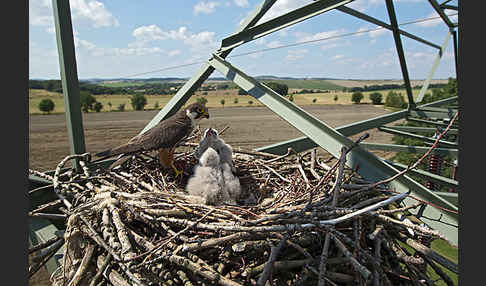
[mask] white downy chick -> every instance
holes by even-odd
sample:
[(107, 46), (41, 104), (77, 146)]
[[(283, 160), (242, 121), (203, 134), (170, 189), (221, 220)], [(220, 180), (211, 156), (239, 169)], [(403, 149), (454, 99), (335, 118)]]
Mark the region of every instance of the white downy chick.
[(224, 180), (220, 165), (220, 158), (217, 152), (213, 148), (209, 147), (202, 155), (199, 161), (199, 163), (195, 168), (194, 174), (189, 180), (186, 186), (186, 190), (189, 195), (198, 196), (204, 200), (205, 204), (216, 205), (231, 201), (230, 196), (224, 185)]
[(219, 137), (217, 130), (210, 128), (205, 130), (203, 138), (200, 142), (198, 147), (196, 153), (197, 158), (200, 158), (203, 153), (210, 147), (217, 151), (220, 157), (221, 164), (226, 163), (230, 166), (232, 172), (237, 173), (233, 163), (232, 156), (232, 147), (228, 144), (226, 144), (224, 140)]
[(224, 188), (229, 195), (232, 203), (236, 204), (236, 200), (237, 200), (241, 192), (241, 188), (239, 180), (239, 178), (233, 175), (232, 169), (228, 163), (222, 163), (220, 164), (223, 176), (224, 182)]

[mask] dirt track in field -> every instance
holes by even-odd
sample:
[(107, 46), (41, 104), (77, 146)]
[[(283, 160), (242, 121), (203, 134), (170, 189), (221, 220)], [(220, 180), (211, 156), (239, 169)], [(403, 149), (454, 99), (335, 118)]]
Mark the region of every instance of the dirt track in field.
[[(222, 136), (225, 141), (234, 147), (255, 148), (302, 136), (302, 134), (285, 121), (265, 107), (228, 107), (224, 108), (210, 108), (211, 119), (200, 121), (202, 131), (209, 126), (221, 131), (228, 124), (229, 128)], [(88, 152), (94, 153), (123, 143), (140, 132), (143, 128), (157, 113), (156, 111), (135, 111), (131, 112), (121, 112), (83, 113), (83, 123), (86, 148)], [(32, 115), (29, 119), (29, 168), (41, 171), (53, 170), (62, 159), (69, 154), (69, 141), (67, 133), (65, 114), (57, 115)], [(379, 106), (364, 104), (356, 105), (310, 105), (302, 108), (332, 127), (338, 127), (350, 123), (378, 116), (389, 112)], [(373, 130), (369, 131), (371, 136), (366, 142), (391, 143), (391, 135)]]
[[(206, 127), (211, 127), (221, 130), (228, 124), (229, 128), (222, 136), (225, 141), (235, 147), (254, 148), (302, 136), (302, 134), (282, 119), (265, 107), (210, 108), (210, 119), (201, 121), (200, 126), (203, 131)], [(140, 132), (147, 123), (156, 115), (156, 111), (135, 112), (112, 112), (83, 114), (83, 124), (87, 151), (94, 153), (125, 142)], [(65, 114), (57, 115), (34, 115), (29, 117), (29, 168), (39, 171), (53, 170), (62, 159), (69, 154), (69, 141), (67, 133)], [(332, 127), (337, 127), (354, 122), (375, 117), (387, 113), (383, 108), (366, 104), (358, 105), (325, 105), (303, 106), (305, 110)], [(34, 286), (50, 285), (48, 275), (45, 269), (41, 269), (29, 282), (29, 285)], [(391, 135), (373, 130), (368, 131), (371, 135), (367, 142), (391, 143)], [(377, 155), (387, 157), (386, 153), (376, 153)]]

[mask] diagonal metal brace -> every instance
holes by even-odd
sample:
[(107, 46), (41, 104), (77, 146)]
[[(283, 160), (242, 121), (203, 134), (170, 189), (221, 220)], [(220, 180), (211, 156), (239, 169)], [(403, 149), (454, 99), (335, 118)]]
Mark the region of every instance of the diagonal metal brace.
[(321, 0), (307, 5), (265, 22), (242, 31), (236, 34), (234, 34), (222, 40), (222, 45), (219, 52), (234, 48), (247, 42), (252, 41), (264, 36), (300, 22), (328, 11), (335, 9), (336, 7), (340, 7), (353, 1), (354, 0)]
[[(219, 56), (214, 54), (208, 63), (228, 79), (232, 81), (279, 116), (288, 122), (318, 145), (336, 157), (338, 157), (342, 146), (350, 147), (353, 143), (350, 139), (344, 136), (315, 117), (263, 84), (244, 73)], [(432, 219), (423, 218), (425, 223), (443, 233), (456, 246), (458, 242), (458, 222), (457, 207), (446, 200), (440, 197), (406, 175), (402, 175), (390, 183), (390, 187), (400, 192), (412, 192), (413, 197), (430, 202), (436, 207), (427, 207), (425, 216)], [(377, 181), (388, 178), (398, 173), (399, 171), (364, 149), (358, 146), (347, 154), (347, 165), (351, 167), (358, 166), (358, 173), (365, 178), (372, 181)], [(404, 201), (405, 205), (417, 202), (408, 196)], [(444, 212), (439, 208), (452, 210), (452, 212)], [(434, 219), (440, 217), (440, 220)]]

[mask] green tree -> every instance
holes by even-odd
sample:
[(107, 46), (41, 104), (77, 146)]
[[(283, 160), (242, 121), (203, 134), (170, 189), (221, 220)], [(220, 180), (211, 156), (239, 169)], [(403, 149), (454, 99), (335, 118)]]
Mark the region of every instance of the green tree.
[(335, 104), (338, 100), (338, 97), (337, 93), (334, 97)]
[(317, 101), (317, 98), (315, 98), (311, 101), (314, 103), (318, 102)]
[(119, 104), (118, 109), (119, 111), (123, 112), (125, 109), (125, 103), (121, 103), (123, 104)]
[(225, 101), (225, 99), (221, 99), (220, 102), (223, 107), (224, 107)]
[(100, 112), (103, 107), (103, 104), (101, 102), (97, 101), (96, 101), (93, 106), (93, 108), (96, 112)]
[(234, 102), (233, 100), (234, 104), (238, 104), (239, 101), (238, 98), (234, 98)]
[(382, 99), (383, 97), (381, 93), (377, 92), (374, 92), (370, 94), (369, 97), (373, 104), (378, 105), (382, 103)]
[(352, 98), (351, 98), (354, 103), (359, 104), (360, 102), (363, 98), (364, 97), (362, 93), (358, 91), (352, 94)]
[(288, 93), (288, 86), (285, 84), (280, 83), (276, 82), (268, 82), (264, 84), (269, 87), (276, 92), (283, 96), (286, 96)]
[(249, 99), (248, 104), (252, 105), (254, 103), (252, 102), (254, 101), (250, 100)]
[(109, 107), (109, 111), (111, 111), (112, 107), (112, 103), (110, 102), (107, 103), (107, 104)]
[(142, 94), (133, 94), (131, 97), (131, 104), (134, 110), (140, 111), (138, 110), (143, 110), (145, 105), (147, 104), (147, 100), (145, 96)]
[(199, 97), (195, 100), (198, 102), (203, 105), (205, 105), (208, 101), (206, 97)]
[(294, 97), (295, 96), (291, 95), (290, 94), (289, 99), (292, 103), (294, 101)]
[(154, 104), (154, 109), (159, 109), (159, 103), (157, 100)]
[(42, 99), (39, 103), (38, 107), (40, 111), (50, 114), (49, 113), (54, 110), (55, 105), (53, 101), (50, 99)]
[(389, 91), (385, 100), (385, 106), (399, 108), (405, 108), (407, 107), (407, 103), (406, 103), (404, 98), (402, 94), (393, 91)]
[(425, 94), (421, 103), (424, 104), (443, 99), (454, 96), (457, 96), (457, 83), (456, 79), (450, 78), (449, 77), (448, 83), (442, 88), (436, 88), (432, 89), (432, 94), (429, 93)]
[(91, 110), (93, 110), (93, 106), (96, 102), (97, 101), (95, 97), (90, 93), (87, 91), (84, 90), (80, 91), (80, 102), (82, 111), (87, 113), (88, 112)]

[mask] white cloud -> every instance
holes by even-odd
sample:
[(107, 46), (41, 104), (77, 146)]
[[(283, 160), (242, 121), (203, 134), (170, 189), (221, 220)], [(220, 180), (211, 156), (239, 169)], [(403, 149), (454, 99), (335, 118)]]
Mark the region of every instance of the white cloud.
[(308, 52), (308, 50), (306, 49), (299, 49), (297, 50), (290, 50), (285, 58), (287, 60), (292, 61), (303, 58)]
[(159, 40), (163, 40), (167, 38), (166, 34), (162, 32), (162, 31), (157, 25), (153, 24), (152, 25), (139, 27), (133, 30), (132, 35), (133, 36), (139, 41), (145, 42), (150, 41)]
[(177, 50), (172, 50), (167, 53), (169, 57), (170, 55), (170, 57), (175, 56), (181, 54), (181, 51), (176, 49)]
[(371, 6), (379, 4), (383, 6), (384, 2), (383, 0), (357, 0), (359, 1), (354, 1), (345, 5), (346, 6), (353, 9), (357, 10), (361, 12), (364, 12), (370, 8)]
[(314, 2), (310, 0), (279, 0), (274, 4), (260, 20), (258, 23), (262, 23), (268, 20), (279, 16), (284, 14), (301, 7), (305, 5)]
[(103, 3), (95, 0), (71, 0), (70, 3), (72, 14), (73, 21), (77, 20), (82, 21), (86, 21), (90, 23), (93, 27), (100, 27), (119, 26), (119, 22), (105, 7)]
[[(73, 22), (73, 27), (77, 24), (86, 25), (90, 25), (96, 28), (102, 27), (119, 26), (118, 20), (113, 16), (111, 12), (106, 9), (103, 3), (95, 0), (71, 0), (70, 3), (71, 11), (71, 15)], [(29, 21), (32, 26), (46, 27), (46, 31), (50, 33), (54, 32), (54, 26), (53, 9), (51, 1), (47, 0), (31, 0), (29, 3)]]
[(339, 29), (341, 30), (334, 30), (313, 34), (302, 32), (297, 32), (294, 34), (297, 39), (297, 43), (327, 39), (326, 41), (331, 41), (336, 40), (332, 38), (335, 37), (341, 34), (345, 33), (345, 30)]
[(433, 11), (424, 18), (428, 18), (439, 17), (439, 18), (422, 22), (416, 23), (416, 25), (423, 27), (431, 27), (436, 26), (442, 23), (442, 20), (437, 13), (438, 12)]
[(262, 45), (266, 44), (266, 39), (262, 37), (254, 41), (254, 43), (258, 45)]
[(323, 51), (329, 50), (330, 49), (335, 48), (341, 45), (337, 44), (338, 43), (330, 43), (328, 44), (323, 45), (319, 48)]
[(387, 34), (388, 30), (383, 28), (383, 29), (374, 30), (369, 32), (369, 36), (372, 38), (376, 38), (381, 36)]
[(270, 42), (266, 45), (269, 48), (276, 48), (282, 46), (282, 45), (279, 41), (275, 40)]
[(245, 7), (249, 5), (248, 0), (233, 0), (233, 1), (237, 6), (241, 7)]
[(75, 37), (74, 40), (76, 49), (80, 54), (87, 53), (91, 56), (99, 57), (110, 56), (142, 56), (156, 54), (162, 54), (166, 52), (159, 47), (148, 47), (132, 45), (128, 45), (128, 47), (118, 48), (107, 48), (97, 47), (94, 43)]
[(197, 49), (205, 47), (209, 47), (214, 48), (217, 44), (215, 37), (215, 32), (205, 31), (200, 32), (195, 34), (191, 32), (184, 26), (180, 27), (176, 30), (164, 31), (157, 26), (155, 24), (148, 26), (142, 26), (135, 29), (131, 34), (136, 38), (136, 42), (131, 45), (145, 46), (149, 41), (164, 40), (181, 40), (185, 44), (190, 45), (192, 48)]
[[(417, 23), (414, 25), (417, 25), (421, 27), (432, 27), (440, 25), (445, 25), (445, 24), (436, 11), (434, 11), (430, 13), (425, 17), (423, 18), (437, 18)], [(457, 14), (453, 16), (449, 16), (449, 19), (453, 22), (457, 22), (458, 20)], [(446, 14), (447, 15), (453, 14), (457, 13), (457, 11), (447, 11)], [(451, 13), (454, 12), (456, 12), (455, 13)]]
[(342, 54), (338, 54), (333, 57), (331, 58), (334, 60), (338, 60), (344, 58), (344, 55)]
[(195, 15), (200, 14), (198, 13), (208, 14), (212, 13), (215, 11), (216, 7), (220, 5), (220, 3), (216, 2), (205, 2), (203, 1), (196, 4), (193, 9)]
[(30, 25), (35, 26), (44, 26), (53, 27), (54, 24), (51, 1), (47, 0), (43, 0), (39, 1), (29, 1), (29, 19)]

